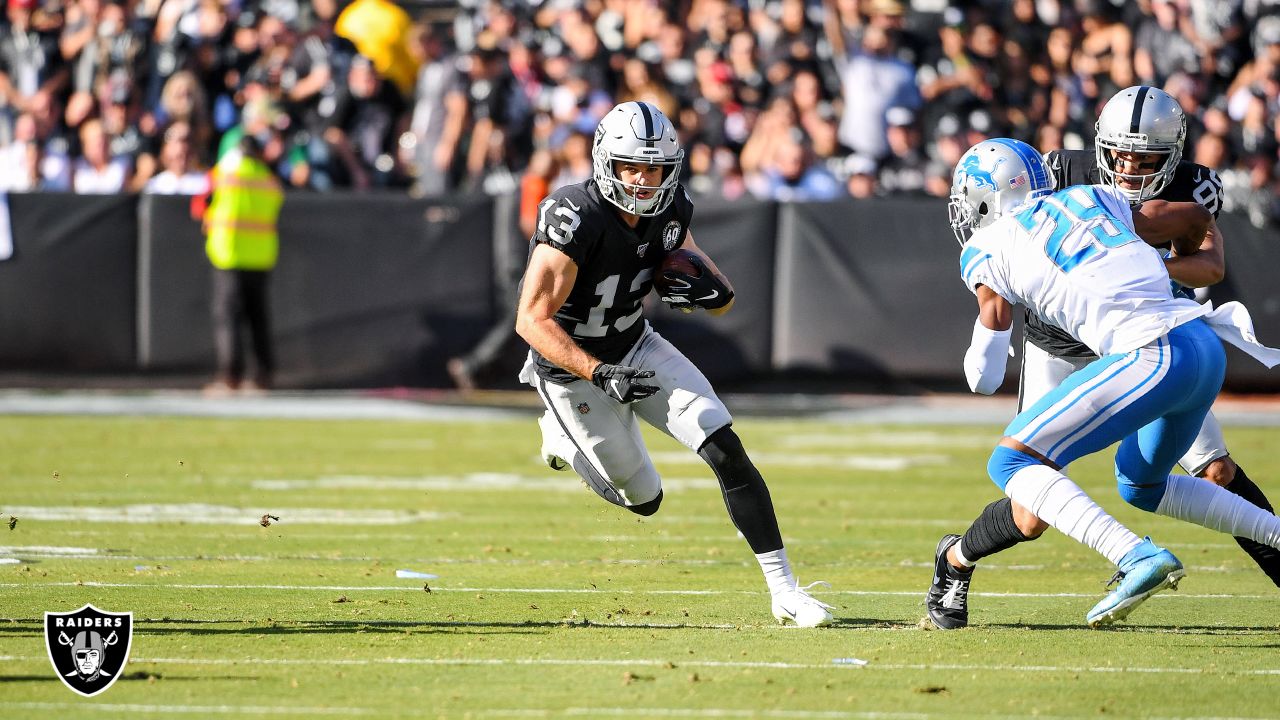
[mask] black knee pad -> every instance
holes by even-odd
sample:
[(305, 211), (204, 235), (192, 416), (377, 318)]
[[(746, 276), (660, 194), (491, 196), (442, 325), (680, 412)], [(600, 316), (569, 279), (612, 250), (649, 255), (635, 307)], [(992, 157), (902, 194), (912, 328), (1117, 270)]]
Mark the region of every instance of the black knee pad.
[(651, 516), (657, 512), (663, 498), (663, 493), (660, 489), (655, 499), (635, 505), (624, 506), (631, 512), (641, 516)]

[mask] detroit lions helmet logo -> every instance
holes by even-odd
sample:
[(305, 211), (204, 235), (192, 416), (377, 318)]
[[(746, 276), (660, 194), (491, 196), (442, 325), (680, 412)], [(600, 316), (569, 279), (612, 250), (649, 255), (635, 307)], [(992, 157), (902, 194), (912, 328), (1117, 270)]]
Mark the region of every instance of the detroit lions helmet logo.
[(980, 157), (976, 154), (970, 154), (964, 160), (961, 169), (973, 182), (974, 186), (978, 188), (987, 188), (994, 192), (1000, 191), (993, 176), (997, 168), (1007, 159), (1003, 157), (998, 157), (991, 170), (985, 170), (980, 167)]

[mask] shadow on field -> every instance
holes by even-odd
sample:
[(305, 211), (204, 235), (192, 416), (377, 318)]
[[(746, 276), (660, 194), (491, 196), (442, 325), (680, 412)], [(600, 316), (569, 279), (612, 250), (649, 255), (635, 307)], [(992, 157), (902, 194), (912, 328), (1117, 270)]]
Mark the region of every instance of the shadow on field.
[[(136, 635), (252, 635), (256, 636), (306, 634), (391, 633), (454, 633), (462, 631), (484, 631), (509, 634), (532, 634), (544, 630), (569, 628), (623, 630), (688, 630), (693, 629), (724, 630), (735, 626), (688, 623), (617, 623), (597, 622), (582, 618), (542, 621), (500, 621), (478, 620), (403, 621), (289, 620), (270, 621), (185, 619), (165, 618), (156, 620), (134, 620), (134, 630)], [(0, 626), (0, 637), (9, 636), (42, 637), (44, 630), (42, 620), (18, 619)], [(850, 621), (848, 627), (884, 624), (873, 621)]]
[[(215, 676), (204, 674), (185, 676), (166, 675), (154, 672), (134, 671), (121, 676), (119, 680), (123, 682), (136, 681), (150, 682), (163, 681), (167, 682), (182, 681), (197, 681), (204, 682), (210, 680), (245, 681), (257, 681), (262, 679), (258, 676), (239, 676), (221, 675)], [(55, 682), (59, 679), (51, 674), (46, 675), (0, 675), (0, 683), (23, 682)]]
[[(1274, 634), (1276, 630), (1275, 624), (1267, 626), (1205, 626), (1187, 625), (1163, 626), (1118, 624), (1093, 629), (1092, 632), (1140, 633), (1202, 635), (1206, 636), (1252, 634)], [(969, 626), (975, 629), (984, 629), (1056, 631), (1073, 631), (1090, 630), (1084, 622), (1067, 624), (982, 622)], [(1249, 648), (1266, 647), (1257, 645), (1248, 645)]]

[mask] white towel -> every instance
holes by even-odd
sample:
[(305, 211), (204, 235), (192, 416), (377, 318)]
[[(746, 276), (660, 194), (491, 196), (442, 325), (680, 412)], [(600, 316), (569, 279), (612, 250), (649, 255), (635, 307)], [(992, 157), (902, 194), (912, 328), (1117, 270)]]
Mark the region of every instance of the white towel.
[(1256, 359), (1270, 369), (1280, 363), (1280, 349), (1264, 346), (1257, 340), (1249, 311), (1244, 305), (1237, 301), (1228, 302), (1215, 309), (1211, 301), (1206, 303), (1211, 311), (1203, 318), (1223, 341), (1231, 344)]
[(7, 199), (7, 193), (0, 191), (0, 261), (6, 260), (12, 257), (13, 253), (13, 240), (10, 219), (9, 207)]

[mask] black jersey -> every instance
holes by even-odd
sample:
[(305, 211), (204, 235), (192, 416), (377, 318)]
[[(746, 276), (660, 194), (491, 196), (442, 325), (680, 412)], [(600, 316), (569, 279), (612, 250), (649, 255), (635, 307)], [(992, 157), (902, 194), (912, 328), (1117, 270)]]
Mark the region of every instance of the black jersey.
[[(606, 363), (618, 363), (641, 336), (645, 325), (642, 315), (642, 302), (653, 286), (652, 277), (667, 252), (683, 245), (693, 213), (693, 205), (682, 186), (676, 188), (673, 201), (657, 216), (641, 218), (634, 230), (624, 222), (617, 207), (602, 197), (594, 180), (558, 188), (539, 205), (537, 229), (531, 241), (530, 249), (543, 242), (567, 254), (578, 265), (575, 284), (555, 317), (557, 324), (586, 351)], [(535, 349), (534, 356), (540, 376), (561, 384), (577, 378), (545, 359)]]
[[(1222, 205), (1222, 184), (1215, 171), (1199, 164), (1181, 161), (1171, 181), (1157, 197), (1167, 201), (1197, 201), (1217, 216)], [(1059, 189), (1075, 185), (1102, 184), (1095, 153), (1090, 150), (1063, 150), (1050, 152), (1046, 157)], [(1093, 357), (1091, 350), (1064, 331), (1044, 321), (1029, 310), (1026, 312), (1024, 333), (1027, 340), (1055, 357)]]

